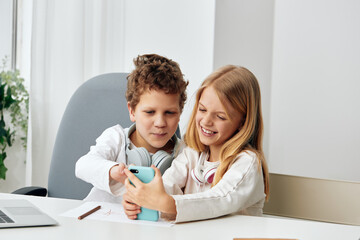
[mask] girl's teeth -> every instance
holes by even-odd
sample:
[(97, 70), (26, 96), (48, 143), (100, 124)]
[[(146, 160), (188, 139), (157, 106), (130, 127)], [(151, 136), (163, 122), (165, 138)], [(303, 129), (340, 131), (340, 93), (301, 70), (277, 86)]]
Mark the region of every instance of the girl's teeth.
[(203, 127), (202, 129), (203, 131), (208, 134), (212, 134), (214, 132), (204, 129)]

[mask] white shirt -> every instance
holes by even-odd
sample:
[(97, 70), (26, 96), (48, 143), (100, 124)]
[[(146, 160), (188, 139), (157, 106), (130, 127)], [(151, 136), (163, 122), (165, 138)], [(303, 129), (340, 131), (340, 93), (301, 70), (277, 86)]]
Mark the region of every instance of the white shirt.
[[(106, 202), (121, 203), (123, 193), (125, 193), (125, 188), (123, 184), (115, 181), (110, 180), (109, 172), (112, 167), (120, 163), (127, 165), (125, 149), (126, 145), (126, 139), (130, 128), (123, 128), (119, 125), (116, 125), (105, 130), (96, 140), (96, 146), (91, 146), (89, 152), (78, 160), (75, 167), (75, 176), (93, 185), (93, 187), (88, 195), (84, 200), (89, 201), (101, 201)], [(183, 143), (179, 140), (174, 149), (174, 157), (176, 157), (183, 147)], [(132, 143), (130, 147), (135, 147)]]
[[(222, 178), (215, 186), (211, 188), (211, 184), (199, 185), (191, 176), (191, 170), (200, 162), (199, 153), (187, 146), (182, 152), (172, 163), (171, 167), (166, 171), (163, 177), (164, 186), (168, 194), (171, 194), (174, 199), (176, 204), (177, 214), (175, 222), (181, 222), (213, 218), (233, 213), (258, 216), (262, 215), (262, 210), (265, 200), (264, 185), (261, 167), (258, 159), (255, 153), (250, 151), (244, 151), (237, 156), (236, 160)], [(207, 161), (203, 164), (214, 164)]]

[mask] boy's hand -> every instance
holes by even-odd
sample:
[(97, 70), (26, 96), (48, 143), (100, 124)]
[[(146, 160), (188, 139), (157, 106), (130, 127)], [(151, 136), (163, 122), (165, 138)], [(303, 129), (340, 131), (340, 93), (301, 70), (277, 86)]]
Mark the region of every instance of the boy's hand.
[(110, 178), (112, 180), (116, 180), (114, 181), (120, 182), (124, 184), (127, 177), (124, 172), (124, 170), (126, 167), (123, 163), (119, 163), (121, 164), (116, 165), (111, 168), (109, 172)]
[(139, 206), (131, 202), (130, 201), (128, 196), (126, 192), (123, 196), (122, 204), (124, 209), (124, 211), (128, 218), (133, 220), (137, 219), (137, 214), (141, 213), (140, 206)]

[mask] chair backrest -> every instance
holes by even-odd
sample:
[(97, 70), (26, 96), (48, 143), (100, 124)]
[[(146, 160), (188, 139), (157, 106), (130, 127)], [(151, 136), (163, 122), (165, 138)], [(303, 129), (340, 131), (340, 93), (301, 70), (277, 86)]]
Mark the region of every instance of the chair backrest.
[(54, 197), (76, 199), (82, 199), (86, 197), (92, 187), (93, 186), (75, 177), (75, 164), (78, 159), (89, 151), (90, 147), (95, 144), (95, 140), (105, 129), (119, 123), (122, 127), (129, 127), (131, 124), (127, 108), (127, 102), (125, 96), (127, 81), (127, 73), (111, 73), (97, 76), (87, 81), (80, 86), (70, 99), (63, 116), (57, 133), (51, 161), (48, 184), (48, 197)]

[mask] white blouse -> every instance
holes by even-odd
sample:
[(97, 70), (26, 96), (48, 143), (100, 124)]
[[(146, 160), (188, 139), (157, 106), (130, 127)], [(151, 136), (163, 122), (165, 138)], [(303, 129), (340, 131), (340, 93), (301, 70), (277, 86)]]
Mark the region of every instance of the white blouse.
[[(204, 160), (199, 157), (199, 153), (187, 146), (178, 157), (173, 162), (170, 168), (164, 173), (163, 180), (166, 191), (174, 198), (176, 204), (177, 214), (175, 222), (181, 222), (213, 218), (229, 214), (239, 214), (261, 216), (265, 200), (264, 185), (261, 166), (255, 153), (250, 151), (245, 151), (239, 154), (236, 160), (218, 183), (212, 189), (210, 183), (200, 184), (191, 177), (191, 171), (195, 166)], [(205, 166), (212, 164), (219, 164), (206, 161), (204, 161)]]

